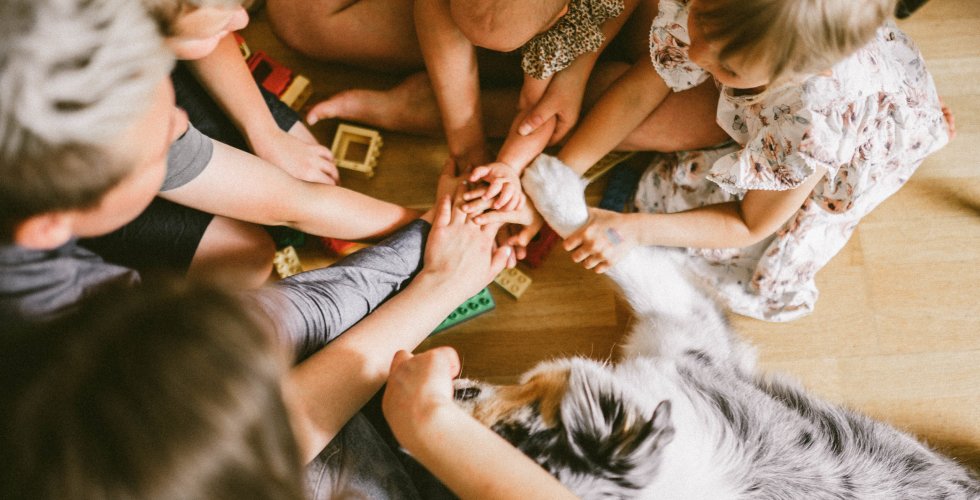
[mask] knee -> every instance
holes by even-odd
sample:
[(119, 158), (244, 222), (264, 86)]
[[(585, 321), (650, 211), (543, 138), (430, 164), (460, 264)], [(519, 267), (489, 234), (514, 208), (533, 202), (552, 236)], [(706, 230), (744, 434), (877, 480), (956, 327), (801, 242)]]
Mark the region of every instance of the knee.
[(205, 233), (192, 261), (188, 274), (192, 278), (214, 281), (234, 289), (246, 289), (257, 288), (268, 280), (275, 251), (275, 245), (270, 235), (260, 226), (235, 220), (216, 217)]

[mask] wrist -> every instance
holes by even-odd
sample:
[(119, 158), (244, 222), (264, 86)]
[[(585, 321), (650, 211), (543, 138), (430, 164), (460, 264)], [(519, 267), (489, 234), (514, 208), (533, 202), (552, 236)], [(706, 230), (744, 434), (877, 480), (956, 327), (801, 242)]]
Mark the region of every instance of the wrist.
[(397, 423), (389, 422), (397, 440), (401, 446), (417, 457), (420, 454), (424, 453), (426, 443), (432, 442), (436, 434), (444, 431), (453, 424), (452, 410), (457, 409), (450, 406), (455, 403), (440, 400), (424, 399), (413, 403), (404, 414), (398, 416)]

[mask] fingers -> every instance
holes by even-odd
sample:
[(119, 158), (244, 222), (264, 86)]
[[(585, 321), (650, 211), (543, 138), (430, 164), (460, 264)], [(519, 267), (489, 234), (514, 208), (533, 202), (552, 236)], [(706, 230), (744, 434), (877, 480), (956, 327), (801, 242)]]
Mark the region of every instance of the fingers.
[(326, 109), (331, 105), (331, 101), (328, 99), (320, 102), (311, 107), (306, 117), (306, 121), (307, 125), (312, 126), (318, 122), (321, 118), (330, 118), (331, 113), (326, 113)]
[(485, 165), (481, 166), (475, 167), (471, 170), (469, 178), (467, 180), (470, 182), (476, 182), (478, 181), (490, 173), (493, 169), (489, 166)]
[(404, 350), (400, 350), (395, 353), (390, 366), (390, 373), (393, 373), (400, 366), (405, 362), (413, 358), (412, 354)]
[(490, 266), (490, 276), (492, 277), (497, 275), (506, 267), (513, 267), (516, 263), (513, 250), (510, 246), (500, 246), (493, 254)]
[(440, 227), (448, 226), (451, 221), (452, 204), (451, 197), (447, 195), (438, 201), (438, 205), (433, 223), (433, 226)]
[(518, 134), (522, 136), (530, 135), (538, 129), (554, 116), (555, 111), (548, 108), (539, 102), (527, 113), (527, 117), (518, 128)]
[[(479, 186), (481, 187), (474, 188), (468, 191), (463, 194), (463, 199), (467, 201), (474, 200), (478, 200), (479, 203), (473, 205), (478, 206), (482, 204), (488, 200), (484, 196), (487, 190), (487, 186)], [(489, 203), (486, 204), (489, 206)]]
[(574, 122), (558, 118), (555, 129), (550, 139), (548, 144), (552, 146), (560, 142), (564, 138), (574, 125)]

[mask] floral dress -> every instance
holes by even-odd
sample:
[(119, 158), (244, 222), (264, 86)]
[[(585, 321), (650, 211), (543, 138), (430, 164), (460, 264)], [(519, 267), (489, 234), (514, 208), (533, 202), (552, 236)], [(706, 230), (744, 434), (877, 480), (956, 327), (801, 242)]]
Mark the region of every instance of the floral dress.
[[(736, 96), (722, 85), (716, 121), (736, 142), (717, 148), (659, 156), (642, 176), (634, 202), (639, 211), (668, 213), (739, 199), (749, 190), (787, 190), (798, 186), (820, 166), (828, 172), (794, 216), (774, 234), (751, 247), (726, 249), (688, 249), (692, 268), (734, 312), (764, 320), (789, 321), (811, 313), (818, 295), (814, 275), (845, 245), (859, 220), (905, 183), (927, 155), (946, 145), (948, 134), (935, 86), (914, 43), (890, 21), (878, 30), (874, 39), (854, 54), (835, 65), (829, 75), (815, 75), (795, 84), (768, 90), (754, 96)], [(660, 12), (650, 31), (651, 62), (674, 92), (703, 83), (710, 75), (688, 59), (687, 6), (676, 0), (660, 0)]]

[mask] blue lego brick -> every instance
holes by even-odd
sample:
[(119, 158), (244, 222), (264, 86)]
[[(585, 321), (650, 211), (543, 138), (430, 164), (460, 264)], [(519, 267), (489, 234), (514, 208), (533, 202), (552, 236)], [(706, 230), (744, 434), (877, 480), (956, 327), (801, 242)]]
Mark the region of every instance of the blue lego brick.
[(446, 318), (432, 333), (434, 334), (490, 311), (495, 308), (495, 303), (492, 296), (489, 291), (489, 287), (484, 289), (461, 305)]
[(644, 172), (645, 168), (638, 168), (627, 161), (627, 163), (622, 163), (613, 168), (608, 175), (608, 182), (598, 207), (608, 210), (619, 212), (623, 212), (632, 205), (639, 181)]

